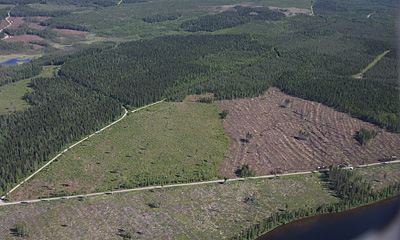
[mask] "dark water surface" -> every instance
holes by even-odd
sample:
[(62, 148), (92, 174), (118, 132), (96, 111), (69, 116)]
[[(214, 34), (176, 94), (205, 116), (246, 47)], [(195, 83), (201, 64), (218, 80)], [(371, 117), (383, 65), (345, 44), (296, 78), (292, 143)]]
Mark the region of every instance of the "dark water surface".
[[(379, 232), (387, 226), (395, 226), (400, 233), (400, 199), (397, 197), (380, 201), (376, 203), (350, 210), (338, 213), (328, 213), (293, 221), (287, 224), (280, 226), (273, 230), (257, 238), (257, 240), (321, 240), (346, 240), (355, 239), (359, 240), (364, 239), (382, 239), (384, 238), (369, 235), (368, 237), (364, 237), (366, 233)], [(387, 240), (400, 240), (400, 236), (396, 235), (384, 239)], [(391, 223), (396, 218), (398, 223)]]

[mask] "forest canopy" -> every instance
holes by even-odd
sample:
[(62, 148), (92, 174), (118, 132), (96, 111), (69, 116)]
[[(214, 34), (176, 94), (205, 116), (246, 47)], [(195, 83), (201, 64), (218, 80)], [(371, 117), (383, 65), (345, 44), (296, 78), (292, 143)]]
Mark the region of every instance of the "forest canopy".
[[(38, 75), (43, 65), (61, 65), (58, 75), (51, 78), (37, 78), (30, 83), (34, 91), (23, 96), (33, 107), (7, 116), (0, 116), (0, 188), (4, 192), (41, 165), (63, 147), (117, 118), (122, 112), (122, 105), (129, 108), (142, 106), (163, 99), (172, 101), (183, 100), (187, 94), (214, 93), (216, 99), (228, 99), (257, 96), (264, 93), (269, 87), (274, 86), (291, 95), (319, 102), (394, 132), (400, 132), (400, 108), (398, 102), (398, 56), (397, 37), (394, 31), (395, 1), (359, 0), (349, 2), (342, 0), (318, 0), (313, 7), (315, 16), (301, 14), (294, 17), (284, 17), (283, 13), (256, 7), (235, 7), (231, 11), (195, 16), (184, 21), (182, 12), (156, 13), (140, 18), (141, 23), (147, 26), (167, 26), (158, 24), (175, 24), (175, 35), (156, 37), (119, 43), (106, 43), (101, 47), (86, 47), (72, 54), (46, 56), (15, 68), (1, 66), (0, 81), (1, 85)], [(38, 3), (64, 4), (107, 7), (118, 3), (114, 0), (94, 1), (60, 0), (0, 0), (1, 4), (18, 4), (11, 13), (15, 16), (51, 15), (43, 9), (39, 10), (27, 4)], [(54, 17), (41, 24), (47, 26), (79, 30), (92, 30), (93, 26), (80, 24), (76, 21), (64, 22), (59, 19), (72, 19)], [(50, 30), (38, 31), (22, 27), (18, 29), (7, 29), (7, 33), (20, 34), (28, 33), (55, 39), (57, 33)], [(389, 52), (360, 78), (352, 77), (371, 63), (379, 55), (385, 51)], [(23, 48), (22, 44), (12, 44), (0, 43), (0, 50)], [(67, 12), (60, 12), (55, 15), (70, 14)], [(373, 12), (373, 17), (366, 17)], [(141, 2), (134, 0), (129, 3)]]

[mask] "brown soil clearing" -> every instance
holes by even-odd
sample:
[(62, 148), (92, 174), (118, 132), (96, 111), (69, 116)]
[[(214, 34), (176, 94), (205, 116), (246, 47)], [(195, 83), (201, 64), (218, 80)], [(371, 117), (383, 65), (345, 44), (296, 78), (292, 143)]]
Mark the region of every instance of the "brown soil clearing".
[(305, 9), (292, 7), (288, 8), (281, 8), (272, 6), (268, 7), (272, 10), (276, 10), (280, 11), (286, 15), (286, 16), (291, 17), (289, 16), (294, 16), (298, 14), (301, 14), (312, 15), (312, 13), (311, 9)]
[(2, 41), (9, 42), (24, 42), (25, 44), (34, 46), (34, 48), (42, 48), (44, 47), (39, 45), (33, 44), (29, 44), (29, 41), (39, 41), (44, 40), (44, 39), (38, 36), (34, 35), (30, 35), (24, 34), (26, 35), (11, 36), (13, 37), (5, 39)]
[(0, 29), (2, 29), (8, 25), (8, 24), (5, 20), (1, 20), (0, 23)]
[(37, 16), (33, 17), (29, 17), (31, 18), (39, 21), (43, 21), (53, 18), (51, 17)]
[(81, 31), (66, 29), (52, 29), (55, 31), (61, 33), (59, 34), (70, 35), (86, 34), (90, 33), (86, 31)]
[[(319, 103), (304, 100), (284, 94), (279, 89), (271, 88), (264, 96), (253, 98), (218, 102), (224, 109), (228, 109), (229, 113), (223, 124), (233, 141), (229, 152), (221, 167), (221, 172), (224, 176), (235, 177), (235, 171), (245, 164), (249, 164), (250, 168), (255, 170), (257, 175), (264, 175), (279, 172), (289, 172), (303, 170), (314, 170), (318, 167), (336, 164), (350, 163), (354, 165), (375, 162), (380, 159), (400, 154), (400, 135), (387, 132), (371, 124), (349, 116)], [(378, 135), (366, 146), (361, 146), (353, 137), (362, 127), (379, 131)]]
[(12, 24), (9, 28), (10, 29), (15, 29), (19, 27), (19, 26), (25, 22), (24, 19), (24, 17), (10, 17), (9, 20)]
[(42, 30), (46, 29), (46, 26), (41, 26), (41, 25), (37, 23), (31, 22), (28, 26), (28, 27), (33, 29)]
[(230, 5), (225, 5), (213, 6), (208, 10), (215, 12), (222, 12), (226, 11), (231, 10), (235, 7), (237, 6), (248, 7), (262, 7), (260, 6), (255, 5), (255, 3), (251, 2), (245, 2), (243, 3), (234, 4)]

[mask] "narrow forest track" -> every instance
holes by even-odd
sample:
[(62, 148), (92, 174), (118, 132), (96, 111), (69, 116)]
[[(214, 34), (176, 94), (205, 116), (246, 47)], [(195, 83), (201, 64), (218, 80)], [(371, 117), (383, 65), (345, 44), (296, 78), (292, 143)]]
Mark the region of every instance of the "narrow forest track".
[(391, 51), (389, 50), (387, 50), (385, 51), (374, 59), (369, 65), (362, 70), (361, 71), (361, 72), (354, 75), (352, 75), (352, 77), (357, 78), (362, 78), (364, 73), (368, 71), (370, 69), (379, 61), (388, 53)]
[(314, 5), (312, 5), (311, 8), (311, 16), (312, 16), (316, 15), (314, 13), (314, 7), (313, 9)]
[[(17, 185), (3, 196), (0, 199), (0, 205), (2, 204), (4, 199), (11, 193), (14, 191), (23, 184), (41, 171), (61, 156), (66, 152), (76, 146), (108, 128), (117, 123), (123, 119), (127, 116), (128, 112), (126, 108), (124, 108), (124, 115), (120, 118), (101, 129), (90, 135), (84, 138), (72, 145), (68, 147), (62, 151), (43, 166), (36, 171)], [(131, 111), (131, 113), (133, 113), (141, 110), (154, 105), (162, 102), (166, 100), (165, 99), (142, 107)]]
[[(238, 178), (223, 180), (215, 180), (209, 181), (188, 183), (178, 184), (164, 185), (152, 186), (137, 188), (120, 190), (94, 193), (77, 195), (60, 197), (48, 198), (35, 199), (23, 201), (9, 202), (0, 201), (0, 206), (12, 205), (33, 203), (38, 202), (46, 201), (61, 200), (77, 198), (84, 198), (92, 196), (107, 195), (111, 195), (115, 193), (121, 193), (147, 190), (168, 188), (175, 187), (193, 186), (200, 185), (218, 183), (222, 184), (226, 182), (237, 181), (249, 180), (254, 179), (265, 179), (269, 178), (289, 176), (310, 174), (314, 174), (318, 171), (305, 171), (303, 172), (298, 172), (282, 174), (260, 176), (244, 178)], [(374, 163), (362, 165), (357, 166), (356, 168), (359, 168), (371, 166), (386, 164), (400, 163), (400, 160), (391, 161), (378, 163)], [(325, 172), (329, 170), (321, 170), (317, 172)], [(346, 167), (343, 169), (353, 169), (350, 167)]]
[[(0, 33), (4, 31), (2, 30), (9, 28), (12, 24), (12, 22), (8, 19), (10, 18), (10, 14), (11, 10), (9, 10), (8, 12), (8, 16), (5, 18), (5, 20), (8, 24), (8, 25), (1, 29), (0, 28)], [(9, 38), (10, 36), (4, 33), (5, 35), (5, 37), (3, 39)]]

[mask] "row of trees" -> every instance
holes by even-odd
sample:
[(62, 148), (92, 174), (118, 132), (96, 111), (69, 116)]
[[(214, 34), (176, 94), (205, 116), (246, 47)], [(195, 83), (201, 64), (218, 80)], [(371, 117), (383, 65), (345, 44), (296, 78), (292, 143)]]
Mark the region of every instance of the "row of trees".
[(157, 22), (161, 22), (165, 21), (178, 19), (178, 18), (182, 16), (182, 14), (180, 13), (170, 13), (166, 14), (158, 14), (150, 16), (148, 16), (141, 19), (145, 22), (152, 23)]

